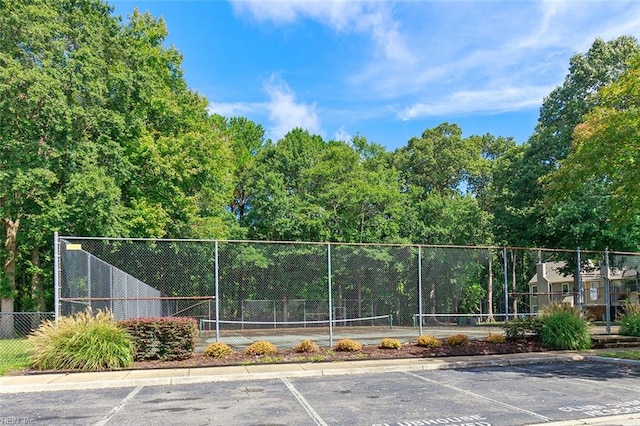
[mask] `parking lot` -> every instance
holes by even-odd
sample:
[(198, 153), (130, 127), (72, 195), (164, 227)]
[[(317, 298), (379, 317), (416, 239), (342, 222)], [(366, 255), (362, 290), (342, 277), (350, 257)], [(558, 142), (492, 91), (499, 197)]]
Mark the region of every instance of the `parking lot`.
[(524, 425), (626, 414), (640, 413), (640, 368), (636, 365), (615, 364), (595, 362), (569, 362), (501, 367), (394, 372), (316, 377), (281, 378), (175, 385), (0, 394), (0, 417), (2, 424), (93, 425), (147, 424), (160, 425), (378, 425), (401, 426), (444, 425), (486, 426), (491, 425)]

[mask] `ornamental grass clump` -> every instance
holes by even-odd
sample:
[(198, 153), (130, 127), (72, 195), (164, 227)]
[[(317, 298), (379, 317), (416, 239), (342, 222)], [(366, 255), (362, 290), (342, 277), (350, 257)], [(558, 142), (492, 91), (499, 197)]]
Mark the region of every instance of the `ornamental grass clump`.
[(94, 316), (93, 311), (89, 308), (72, 316), (59, 318), (57, 326), (54, 321), (46, 321), (27, 338), (31, 344), (31, 353), (29, 357), (30, 367), (39, 370), (72, 370), (97, 371), (127, 367), (133, 365), (135, 349), (129, 334), (114, 321), (111, 312), (107, 310), (99, 310)]
[(500, 334), (489, 334), (485, 339), (486, 342), (494, 344), (501, 344), (506, 342), (506, 338), (504, 335)]
[(315, 341), (309, 340), (304, 340), (300, 342), (294, 347), (294, 351), (297, 353), (309, 353), (318, 352), (320, 349), (318, 345)]
[(259, 341), (255, 342), (247, 347), (245, 351), (246, 355), (263, 356), (271, 356), (276, 355), (278, 351), (276, 346), (272, 342), (264, 341)]
[(540, 330), (540, 341), (546, 346), (561, 350), (577, 350), (588, 349), (593, 345), (589, 331), (589, 322), (586, 316), (581, 312), (579, 308), (566, 305), (556, 305), (545, 306), (540, 312), (541, 329)]
[(362, 344), (354, 340), (350, 339), (344, 339), (337, 341), (333, 349), (336, 351), (345, 352), (356, 352), (362, 350)]
[(209, 357), (218, 359), (222, 358), (226, 358), (230, 356), (233, 352), (232, 348), (228, 345), (222, 342), (216, 342), (210, 344), (206, 346), (203, 352), (203, 355)]
[(421, 347), (432, 348), (437, 348), (441, 347), (442, 343), (442, 341), (438, 338), (434, 336), (428, 335), (422, 335), (418, 337), (417, 341), (417, 345)]
[(640, 304), (634, 304), (626, 303), (625, 306), (625, 312), (620, 319), (620, 323), (619, 334), (629, 336), (640, 336)]
[(383, 338), (380, 343), (379, 348), (384, 349), (400, 349), (402, 345), (400, 341), (396, 339), (390, 338)]
[(454, 346), (460, 346), (465, 345), (469, 342), (469, 338), (467, 335), (461, 334), (457, 334), (455, 335), (449, 336), (445, 341), (447, 345)]

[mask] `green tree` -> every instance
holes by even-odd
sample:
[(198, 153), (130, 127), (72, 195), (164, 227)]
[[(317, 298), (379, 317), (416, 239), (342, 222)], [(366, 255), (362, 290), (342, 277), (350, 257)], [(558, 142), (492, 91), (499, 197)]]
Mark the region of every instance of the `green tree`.
[[(565, 199), (567, 206), (563, 207), (563, 200), (558, 200), (558, 205), (551, 209), (544, 205), (542, 181), (547, 174), (558, 168), (559, 164), (570, 152), (574, 128), (582, 121), (584, 115), (599, 105), (600, 100), (595, 95), (600, 88), (614, 81), (627, 69), (630, 59), (640, 51), (640, 47), (633, 37), (624, 36), (607, 42), (597, 38), (587, 52), (574, 55), (570, 61), (569, 71), (562, 85), (554, 89), (544, 100), (535, 132), (524, 146), (522, 152), (514, 152), (509, 161), (501, 164), (511, 169), (501, 172), (500, 186), (494, 188), (494, 200), (509, 203), (501, 205), (495, 204), (497, 227), (512, 228), (512, 232), (502, 232), (501, 237), (509, 244), (536, 246), (557, 246), (576, 239), (576, 236), (561, 235), (556, 228), (562, 216), (550, 219), (551, 215), (566, 208), (577, 211), (576, 206), (569, 206), (580, 200)], [(590, 221), (590, 216), (581, 216), (582, 221)], [(590, 188), (585, 187), (582, 193), (587, 194)], [(590, 197), (596, 200), (597, 191)], [(566, 230), (570, 230), (571, 226), (562, 226)], [(596, 228), (597, 220), (592, 228)], [(595, 235), (588, 238), (593, 240)]]
[(637, 231), (640, 220), (638, 213), (640, 206), (640, 192), (637, 183), (640, 178), (637, 165), (640, 160), (640, 87), (637, 83), (640, 79), (640, 55), (637, 55), (628, 68), (616, 81), (598, 91), (598, 107), (584, 117), (584, 122), (578, 125), (574, 132), (574, 149), (562, 163), (560, 168), (549, 176), (547, 183), (549, 190), (548, 195), (550, 203), (567, 194), (580, 197), (585, 184), (599, 189), (597, 206), (605, 211), (599, 216), (603, 222), (613, 219), (613, 228), (618, 236), (618, 242), (625, 250), (638, 249)]
[(53, 230), (75, 235), (224, 237), (234, 225), (234, 218), (225, 208), (233, 192), (233, 168), (228, 166), (232, 157), (231, 145), (223, 128), (207, 112), (207, 100), (188, 89), (182, 75), (181, 56), (175, 48), (162, 46), (168, 33), (163, 21), (135, 11), (124, 26), (109, 6), (98, 0), (72, 0), (56, 2), (41, 0), (0, 1), (0, 203), (0, 218), (5, 231), (2, 259), (2, 312), (13, 311), (16, 294), (40, 294), (44, 270), (48, 269), (41, 261), (51, 261), (51, 235)]

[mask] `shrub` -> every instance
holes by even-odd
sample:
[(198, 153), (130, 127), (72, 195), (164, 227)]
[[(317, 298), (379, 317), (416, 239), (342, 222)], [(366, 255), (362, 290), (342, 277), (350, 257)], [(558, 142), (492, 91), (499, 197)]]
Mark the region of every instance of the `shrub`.
[(437, 348), (441, 346), (442, 345), (442, 341), (438, 338), (430, 335), (422, 335), (418, 337), (417, 341), (417, 345), (422, 347), (433, 348)]
[(356, 352), (362, 350), (362, 344), (354, 340), (350, 339), (342, 339), (335, 343), (333, 350), (337, 351), (346, 352)]
[(402, 345), (397, 339), (389, 338), (383, 338), (381, 341), (379, 348), (384, 349), (400, 349)]
[(150, 360), (180, 360), (190, 358), (195, 348), (195, 341), (198, 331), (196, 321), (190, 318), (180, 317), (156, 317), (152, 318), (139, 318), (120, 321), (119, 324), (127, 330), (131, 336), (136, 350), (135, 356), (137, 361)]
[(245, 351), (246, 354), (259, 356), (264, 355), (271, 356), (276, 355), (278, 351), (276, 346), (272, 343), (267, 341), (257, 341), (247, 347)]
[(94, 316), (90, 308), (72, 316), (59, 318), (58, 325), (53, 321), (46, 321), (28, 337), (32, 345), (29, 360), (31, 367), (40, 370), (55, 370), (78, 369), (86, 371), (96, 371), (126, 367), (133, 364), (135, 350), (130, 335), (114, 321), (111, 313), (107, 310), (103, 311), (99, 310)]
[(541, 319), (537, 317), (529, 317), (529, 318), (510, 320), (505, 326), (505, 335), (507, 340), (516, 340), (531, 337), (538, 338), (542, 324)]
[(461, 334), (458, 334), (450, 336), (445, 340), (446, 344), (453, 346), (459, 346), (468, 344), (469, 338), (467, 335)]
[(231, 355), (233, 351), (230, 346), (222, 342), (215, 342), (207, 345), (203, 352), (203, 355), (208, 357), (215, 358), (225, 358)]
[(547, 305), (540, 313), (541, 328), (540, 331), (540, 340), (545, 345), (556, 349), (567, 350), (576, 350), (587, 349), (591, 347), (592, 343), (588, 328), (589, 322), (578, 308), (564, 305)]
[(489, 334), (485, 339), (486, 342), (497, 344), (505, 343), (506, 342), (506, 338), (504, 335), (500, 334)]
[(305, 353), (318, 352), (320, 349), (317, 343), (311, 340), (304, 340), (300, 342), (294, 347), (294, 351), (298, 353)]
[(619, 334), (623, 335), (632, 336), (640, 336), (640, 305), (627, 303), (625, 306), (625, 312), (620, 319), (620, 323)]

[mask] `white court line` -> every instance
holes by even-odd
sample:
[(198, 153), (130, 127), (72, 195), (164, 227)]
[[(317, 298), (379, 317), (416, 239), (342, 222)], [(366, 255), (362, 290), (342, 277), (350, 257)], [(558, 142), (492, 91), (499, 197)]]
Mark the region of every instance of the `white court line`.
[(293, 385), (290, 381), (285, 378), (281, 378), (281, 380), (287, 387), (311, 417), (316, 425), (323, 426), (329, 426), (313, 408), (304, 397)]
[(138, 386), (133, 390), (116, 406), (102, 419), (98, 422), (93, 425), (95, 426), (103, 426), (107, 424), (111, 419), (114, 415), (127, 405), (144, 386)]
[(454, 390), (460, 392), (479, 398), (486, 400), (491, 402), (508, 408), (514, 410), (524, 413), (544, 421), (549, 421), (553, 420), (550, 418), (522, 408), (505, 403), (501, 401), (490, 398), (483, 395), (472, 392), (465, 389), (459, 388), (451, 385), (445, 384), (439, 381), (432, 380), (414, 373), (408, 372), (404, 372), (406, 374), (424, 381)]

